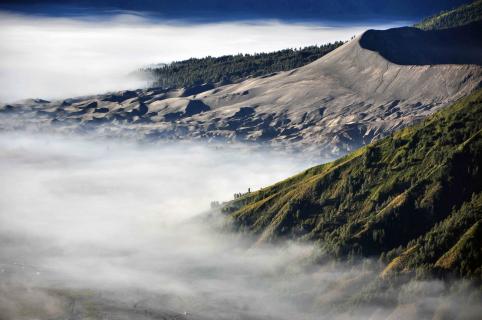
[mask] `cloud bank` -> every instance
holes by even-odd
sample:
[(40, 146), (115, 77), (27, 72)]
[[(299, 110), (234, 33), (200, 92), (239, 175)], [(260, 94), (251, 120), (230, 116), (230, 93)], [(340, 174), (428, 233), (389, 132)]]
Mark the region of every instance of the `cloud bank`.
[(108, 16), (73, 18), (55, 18), (18, 15), (0, 11), (0, 102), (8, 102), (28, 98), (42, 98), (46, 99), (61, 98), (143, 87), (147, 82), (131, 75), (131, 72), (150, 64), (165, 63), (194, 57), (217, 56), (228, 54), (266, 52), (287, 48), (300, 47), (348, 39), (352, 36), (360, 33), (369, 28), (385, 28), (391, 26), (386, 24), (369, 23), (365, 25), (345, 26), (316, 25), (310, 24), (291, 24), (273, 21), (237, 22), (193, 24), (180, 21), (163, 21), (146, 19), (142, 15), (130, 13)]
[[(321, 265), (312, 263), (320, 255), (315, 245), (307, 243), (292, 243), (255, 247), (246, 235), (233, 234), (219, 226), (217, 215), (205, 216), (211, 200), (229, 200), (233, 193), (265, 186), (310, 166), (303, 158), (272, 152), (262, 152), (234, 147), (218, 148), (195, 144), (144, 145), (106, 140), (94, 140), (38, 134), (34, 136), (18, 133), (1, 133), (0, 138), (0, 283), (0, 313), (3, 319), (63, 319), (67, 318), (120, 319), (396, 319), (418, 319), (438, 316), (475, 318), (481, 310), (477, 294), (471, 291), (469, 283), (459, 282), (450, 284), (439, 281), (416, 281), (378, 291), (363, 292), (375, 284), (380, 267), (376, 261), (366, 260), (350, 264), (327, 262)], [(380, 294), (379, 303), (356, 304), (372, 294)]]

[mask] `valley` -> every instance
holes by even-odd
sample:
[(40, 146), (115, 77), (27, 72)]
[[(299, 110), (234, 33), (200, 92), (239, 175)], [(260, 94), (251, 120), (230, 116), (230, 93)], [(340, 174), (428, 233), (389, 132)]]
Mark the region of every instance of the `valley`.
[[(401, 1), (294, 2), (244, 1), (229, 4), (215, 0), (194, 2), (69, 1), (62, 3), (0, 5), (0, 16), (6, 17), (0, 35), (0, 81), (13, 91), (53, 93), (53, 99), (37, 96), (0, 104), (0, 320), (155, 320), (292, 320), (405, 320), (480, 319), (482, 305), (482, 1), (440, 1), (435, 4)], [(153, 63), (124, 71), (152, 56), (157, 49), (161, 58), (193, 54), (192, 58)], [(142, 77), (147, 86), (126, 90), (131, 75)], [(295, 46), (318, 34), (325, 36), (306, 46)], [(276, 51), (252, 53), (260, 44)], [(374, 29), (365, 26), (382, 25), (397, 27)], [(37, 55), (34, 48), (48, 48)], [(213, 57), (203, 52), (222, 52)], [(351, 30), (364, 30), (350, 37)], [(332, 20), (318, 20), (328, 14)], [(338, 34), (349, 38), (331, 39)]]

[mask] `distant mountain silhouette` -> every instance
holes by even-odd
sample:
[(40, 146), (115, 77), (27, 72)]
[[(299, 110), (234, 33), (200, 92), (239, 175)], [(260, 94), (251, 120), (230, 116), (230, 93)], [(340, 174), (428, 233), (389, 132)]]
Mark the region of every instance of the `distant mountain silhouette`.
[(370, 30), (364, 33), (360, 40), (360, 45), (365, 49), (377, 52), (386, 59), (394, 63), (401, 65), (423, 65), (446, 64), (473, 64), (482, 65), (482, 20), (465, 26), (449, 29), (425, 31), (416, 28), (408, 27), (399, 28), (384, 30)]

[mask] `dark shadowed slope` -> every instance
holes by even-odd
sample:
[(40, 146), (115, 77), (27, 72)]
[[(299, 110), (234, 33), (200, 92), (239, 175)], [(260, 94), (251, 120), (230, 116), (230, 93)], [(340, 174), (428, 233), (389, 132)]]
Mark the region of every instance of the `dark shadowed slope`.
[(383, 277), (394, 271), (408, 271), (413, 269), (447, 271), (464, 276), (482, 277), (482, 250), (480, 244), (482, 210), (482, 90), (430, 117), (419, 125), (407, 128), (331, 163), (312, 168), (296, 176), (274, 185), (243, 196), (227, 204), (224, 209), (238, 228), (257, 235), (259, 241), (271, 241), (278, 238), (288, 238), (318, 240), (328, 253), (340, 257), (352, 255), (375, 256), (391, 262), (383, 273)]
[(482, 21), (478, 21), (465, 26), (449, 29), (430, 31), (425, 31), (415, 28), (408, 27), (385, 30), (370, 30), (364, 33), (360, 40), (360, 44), (363, 48), (377, 52), (386, 59), (391, 62), (401, 65), (423, 65), (446, 64), (473, 64), (482, 65)]

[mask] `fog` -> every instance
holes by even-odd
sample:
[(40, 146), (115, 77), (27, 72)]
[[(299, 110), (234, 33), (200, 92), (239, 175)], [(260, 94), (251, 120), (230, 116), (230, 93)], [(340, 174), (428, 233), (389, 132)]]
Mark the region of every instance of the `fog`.
[(389, 24), (371, 23), (343, 26), (285, 23), (274, 21), (232, 22), (195, 24), (169, 20), (153, 20), (136, 13), (74, 18), (48, 17), (20, 15), (0, 11), (0, 95), (0, 102), (9, 102), (27, 98), (53, 99), (145, 87), (149, 81), (132, 75), (133, 71), (151, 64), (164, 63), (195, 57), (216, 56), (228, 54), (264, 52), (288, 48), (293, 48), (344, 40), (369, 28), (384, 28), (401, 24), (397, 23)]
[(235, 146), (221, 148), (197, 144), (147, 145), (114, 141), (37, 134), (3, 133), (0, 137), (0, 299), (0, 319), (320, 319), (386, 319), (389, 315), (415, 319), (444, 310), (450, 315), (463, 315), (470, 319), (478, 314), (480, 306), (467, 307), (469, 283), (456, 283), (449, 290), (446, 283), (438, 281), (415, 281), (386, 292), (382, 303), (354, 308), (346, 308), (365, 285), (376, 280), (380, 267), (375, 261), (363, 260), (349, 264), (329, 262), (314, 264), (320, 254), (315, 244), (285, 242), (275, 245), (255, 246), (248, 235), (232, 234), (222, 215), (209, 209), (210, 202), (229, 200), (235, 192), (258, 189), (313, 165), (299, 156), (270, 151), (261, 152)]

